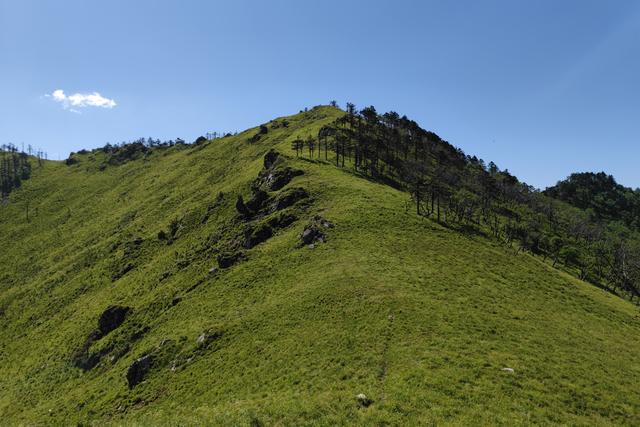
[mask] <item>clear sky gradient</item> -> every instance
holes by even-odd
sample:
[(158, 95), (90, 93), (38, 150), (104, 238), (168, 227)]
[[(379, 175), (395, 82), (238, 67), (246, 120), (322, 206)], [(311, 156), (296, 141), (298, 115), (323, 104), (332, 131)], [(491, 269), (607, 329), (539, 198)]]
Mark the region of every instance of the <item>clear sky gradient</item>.
[(607, 171), (628, 187), (640, 187), (640, 1), (312, 1), (113, 1), (60, 1), (0, 0), (0, 143), (30, 144), (48, 151), (51, 158), (66, 158), (68, 152), (141, 137), (194, 139), (205, 132), (239, 130), (334, 99), (344, 106), (348, 100), (360, 107), (372, 104), (381, 112), (395, 109), (469, 153), (494, 162), (541, 189), (576, 171)]

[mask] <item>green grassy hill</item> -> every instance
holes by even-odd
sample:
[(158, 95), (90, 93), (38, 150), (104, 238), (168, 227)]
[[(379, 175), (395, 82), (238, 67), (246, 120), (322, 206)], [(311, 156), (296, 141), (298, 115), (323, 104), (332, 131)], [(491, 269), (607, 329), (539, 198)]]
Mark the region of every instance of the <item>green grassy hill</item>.
[[(0, 425), (138, 424), (207, 425), (519, 425), (542, 424), (587, 425), (640, 425), (640, 317), (637, 306), (553, 268), (537, 257), (515, 251), (479, 235), (458, 233), (406, 210), (408, 194), (335, 167), (331, 161), (296, 159), (290, 142), (316, 132), (343, 112), (329, 107), (319, 107), (269, 124), (256, 143), (247, 142), (259, 128), (199, 145), (156, 149), (135, 160), (110, 166), (100, 151), (75, 156), (76, 164), (48, 162), (11, 194), (0, 215)], [(310, 246), (299, 243), (305, 227), (326, 237)], [(263, 159), (272, 148), (281, 153), (274, 166)], [(240, 194), (250, 212), (242, 217), (235, 206)], [(258, 184), (266, 191), (266, 201), (252, 196)], [(284, 176), (293, 179), (281, 188), (272, 179)], [(372, 401), (364, 405), (355, 397), (363, 392)]]

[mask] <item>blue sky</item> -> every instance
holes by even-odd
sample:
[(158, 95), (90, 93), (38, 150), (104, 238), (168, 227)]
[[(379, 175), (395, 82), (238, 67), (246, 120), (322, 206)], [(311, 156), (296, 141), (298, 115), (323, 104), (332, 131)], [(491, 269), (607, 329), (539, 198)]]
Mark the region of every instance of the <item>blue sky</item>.
[(32, 144), (49, 152), (51, 158), (65, 158), (70, 152), (143, 136), (192, 139), (206, 132), (239, 130), (334, 99), (343, 105), (348, 100), (360, 107), (372, 104), (381, 112), (393, 110), (406, 115), (469, 153), (495, 162), (540, 189), (575, 171), (602, 170), (613, 174), (624, 185), (640, 187), (640, 3), (633, 1), (319, 1), (86, 1), (62, 1), (0, 0), (0, 143)]

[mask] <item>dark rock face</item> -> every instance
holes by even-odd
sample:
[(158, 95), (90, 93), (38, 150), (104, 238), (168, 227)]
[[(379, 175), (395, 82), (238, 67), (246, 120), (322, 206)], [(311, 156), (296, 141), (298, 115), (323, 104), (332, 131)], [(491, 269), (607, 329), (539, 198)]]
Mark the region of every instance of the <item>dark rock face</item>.
[(232, 253), (222, 254), (218, 255), (217, 260), (220, 268), (224, 269), (232, 266), (236, 263), (243, 258), (243, 254), (241, 252)]
[(149, 327), (134, 323), (134, 327), (128, 329), (134, 331), (129, 333), (117, 334), (109, 341), (98, 349), (92, 349), (93, 344), (103, 339), (121, 326), (124, 322), (131, 311), (130, 307), (114, 305), (107, 308), (100, 316), (98, 320), (98, 328), (89, 334), (81, 348), (75, 351), (72, 357), (72, 363), (77, 367), (86, 371), (91, 370), (101, 362), (105, 356), (110, 356), (112, 362), (117, 360), (129, 351), (131, 344), (142, 338), (149, 329)]
[(86, 371), (94, 368), (106, 354), (113, 350), (112, 346), (106, 346), (99, 351), (91, 354), (89, 350), (93, 343), (101, 339), (120, 326), (124, 321), (130, 309), (129, 307), (117, 306), (110, 306), (103, 312), (98, 320), (98, 329), (93, 331), (87, 338), (84, 344), (72, 357), (74, 365)]
[(98, 321), (98, 327), (100, 332), (102, 336), (106, 335), (121, 325), (124, 321), (130, 309), (129, 307), (117, 306), (110, 306), (103, 312)]
[(265, 204), (269, 198), (268, 194), (262, 190), (258, 190), (254, 192), (253, 197), (246, 203), (246, 207), (251, 211), (255, 213), (262, 209)]
[(258, 132), (247, 140), (251, 143), (255, 143), (259, 141), (262, 136), (263, 135), (268, 133), (268, 129), (266, 125), (261, 125)]
[(100, 361), (102, 357), (108, 353), (112, 349), (106, 349), (97, 353), (90, 353), (85, 349), (84, 349), (74, 354), (73, 358), (73, 362), (74, 366), (83, 370), (88, 371), (94, 368)]
[(280, 215), (274, 218), (270, 219), (268, 223), (272, 228), (277, 229), (283, 228), (287, 227), (296, 221), (298, 219), (294, 215), (285, 213), (281, 213)]
[(273, 212), (284, 209), (296, 203), (301, 200), (305, 199), (309, 197), (309, 195), (305, 189), (298, 187), (300, 188), (295, 188), (283, 193), (278, 196), (272, 206), (272, 210)]
[(65, 164), (68, 166), (71, 166), (75, 164), (79, 163), (79, 160), (76, 158), (71, 156), (65, 160)]
[(268, 189), (272, 191), (276, 191), (282, 188), (288, 184), (294, 177), (298, 176), (303, 175), (303, 171), (287, 167), (286, 168), (279, 170), (274, 171), (268, 174), (263, 180), (265, 185)]
[(146, 355), (134, 361), (129, 367), (127, 371), (126, 376), (128, 383), (129, 388), (131, 389), (144, 380), (145, 377), (151, 368), (153, 359), (151, 355)]
[(246, 230), (245, 235), (245, 239), (243, 243), (243, 246), (248, 249), (252, 248), (257, 245), (267, 240), (273, 236), (273, 231), (267, 224), (263, 224), (256, 227), (252, 227)]
[(264, 167), (252, 185), (254, 192), (258, 190), (275, 191), (279, 190), (285, 186), (296, 176), (303, 175), (303, 171), (289, 167), (284, 167), (282, 159), (277, 151), (272, 149), (264, 156)]
[(243, 199), (241, 195), (238, 195), (238, 196), (235, 207), (239, 214), (243, 217), (247, 218), (251, 216), (251, 213), (245, 204)]
[(267, 169), (271, 169), (275, 164), (275, 163), (279, 156), (279, 153), (273, 149), (272, 149), (264, 155), (264, 168)]

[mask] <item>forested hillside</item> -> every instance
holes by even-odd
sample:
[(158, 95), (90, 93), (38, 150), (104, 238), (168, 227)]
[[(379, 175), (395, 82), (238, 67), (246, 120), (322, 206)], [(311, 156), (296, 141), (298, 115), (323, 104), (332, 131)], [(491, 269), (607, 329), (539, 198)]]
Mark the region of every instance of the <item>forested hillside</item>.
[(638, 425), (640, 421), (640, 318), (637, 305), (637, 238), (632, 225), (611, 221), (527, 186), (505, 170), (464, 153), (406, 117), (348, 105), (346, 112), (331, 106), (321, 106), (216, 139), (199, 138), (194, 144), (142, 140), (74, 154), (62, 163), (26, 157), (30, 175), (1, 196), (0, 219), (0, 419), (10, 425), (441, 425)]
[(22, 181), (29, 178), (31, 171), (31, 163), (27, 154), (23, 152), (19, 152), (15, 146), (11, 145), (4, 145), (0, 147), (0, 198), (4, 199), (13, 189), (20, 187)]
[(634, 300), (640, 296), (640, 235), (637, 228), (640, 215), (640, 196), (638, 192), (618, 185), (612, 177), (601, 174), (577, 174), (542, 193), (493, 163), (466, 154), (432, 132), (424, 130), (415, 122), (394, 112), (379, 114), (372, 105), (358, 112), (353, 104), (348, 104), (346, 113), (319, 131), (317, 137), (297, 138), (291, 145), (297, 156), (329, 160), (329, 151), (336, 166), (351, 168), (356, 173), (410, 192), (416, 215), (426, 216), (463, 232), (472, 230), (494, 238), (513, 248), (551, 259), (554, 267), (560, 263), (578, 277)]
[(603, 172), (597, 173), (574, 173), (565, 180), (559, 181), (556, 185), (546, 189), (544, 193), (552, 197), (564, 201), (583, 210), (588, 210), (591, 216), (599, 220), (610, 221), (619, 221), (634, 229), (640, 229), (640, 191), (625, 187), (617, 183), (614, 177)]

